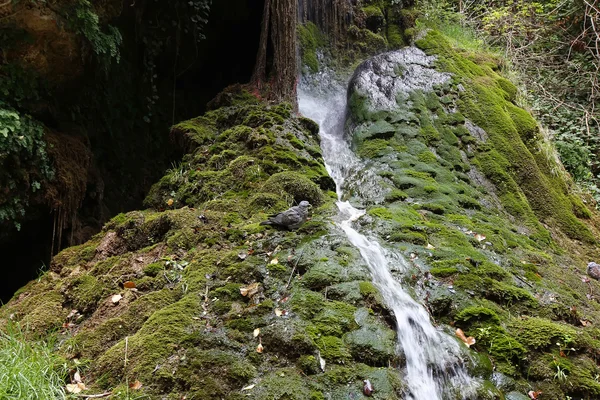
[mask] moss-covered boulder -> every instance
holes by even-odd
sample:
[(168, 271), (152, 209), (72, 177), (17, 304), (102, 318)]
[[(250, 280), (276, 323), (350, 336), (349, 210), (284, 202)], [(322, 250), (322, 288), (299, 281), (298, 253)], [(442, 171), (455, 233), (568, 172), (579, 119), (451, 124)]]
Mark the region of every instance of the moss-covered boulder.
[[(374, 232), (392, 248), (402, 251), (414, 267), (403, 280), (413, 284), (431, 313), (440, 322), (453, 325), (476, 339), (473, 374), (491, 380), (480, 387), (478, 398), (502, 398), (500, 391), (514, 399), (532, 389), (573, 398), (594, 398), (597, 388), (588, 378), (598, 372), (599, 365), (588, 361), (589, 354), (596, 354), (597, 335), (591, 327), (600, 322), (600, 306), (595, 298), (596, 283), (585, 278), (586, 260), (597, 258), (598, 221), (593, 210), (579, 211), (581, 203), (571, 191), (572, 185), (555, 160), (540, 150), (544, 140), (533, 117), (516, 103), (516, 87), (502, 76), (494, 56), (455, 48), (441, 33), (433, 31), (422, 35), (416, 47), (379, 55), (362, 64), (350, 82), (348, 127), (355, 150), (386, 190), (384, 201), (372, 196), (373, 205), (361, 221), (361, 228)], [(347, 339), (355, 339), (360, 330), (345, 335)]]

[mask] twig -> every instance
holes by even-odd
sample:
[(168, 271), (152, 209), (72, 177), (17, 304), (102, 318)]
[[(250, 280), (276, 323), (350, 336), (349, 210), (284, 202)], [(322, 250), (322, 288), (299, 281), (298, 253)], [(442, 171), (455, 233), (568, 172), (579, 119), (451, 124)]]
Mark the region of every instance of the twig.
[(106, 392), (106, 393), (90, 395), (87, 395), (83, 394), (77, 395), (78, 397), (91, 399), (92, 398), (99, 398), (111, 396), (112, 392)]
[(290, 276), (287, 283), (286, 288), (287, 289), (288, 289), (295, 271), (298, 264), (304, 252), (305, 248), (303, 248), (299, 255), (293, 268)]
[(514, 276), (519, 280), (527, 285), (532, 288), (534, 288), (534, 286), (523, 279), (517, 275), (513, 273)]

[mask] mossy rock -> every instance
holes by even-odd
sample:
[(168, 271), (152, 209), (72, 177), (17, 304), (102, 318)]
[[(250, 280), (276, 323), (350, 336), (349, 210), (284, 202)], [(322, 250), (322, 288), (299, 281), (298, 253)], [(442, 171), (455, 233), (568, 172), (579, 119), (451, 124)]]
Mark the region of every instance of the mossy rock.
[(320, 206), (324, 201), (324, 196), (319, 187), (314, 183), (300, 174), (293, 172), (282, 172), (272, 176), (267, 180), (262, 188), (263, 192), (278, 194), (282, 196), (289, 196), (291, 200), (297, 204), (306, 200), (314, 206)]

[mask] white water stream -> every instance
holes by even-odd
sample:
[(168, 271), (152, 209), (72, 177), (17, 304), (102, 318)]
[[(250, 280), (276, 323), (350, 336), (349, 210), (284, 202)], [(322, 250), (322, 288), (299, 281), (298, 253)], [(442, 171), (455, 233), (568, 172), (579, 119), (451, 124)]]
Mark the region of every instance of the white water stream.
[(458, 342), (432, 325), (429, 315), (423, 306), (414, 300), (393, 277), (390, 272), (391, 262), (398, 269), (406, 271), (409, 265), (402, 255), (387, 251), (373, 238), (368, 238), (352, 227), (353, 222), (365, 214), (365, 210), (360, 210), (354, 207), (347, 201), (342, 201), (343, 189), (350, 184), (355, 185), (354, 179), (368, 179), (369, 175), (364, 173), (365, 167), (352, 151), (344, 135), (344, 129), (346, 114), (346, 89), (341, 85), (331, 85), (324, 91), (308, 88), (304, 84), (299, 90), (299, 104), (301, 113), (317, 122), (320, 127), (321, 146), (327, 170), (336, 183), (338, 199), (337, 205), (340, 211), (341, 227), (352, 244), (359, 249), (361, 254), (371, 271), (373, 282), (379, 289), (387, 305), (393, 312), (397, 323), (398, 351), (404, 353), (406, 360), (406, 370), (405, 381), (408, 387), (405, 399), (424, 400), (476, 399), (477, 381), (468, 375), (463, 365), (464, 350)]

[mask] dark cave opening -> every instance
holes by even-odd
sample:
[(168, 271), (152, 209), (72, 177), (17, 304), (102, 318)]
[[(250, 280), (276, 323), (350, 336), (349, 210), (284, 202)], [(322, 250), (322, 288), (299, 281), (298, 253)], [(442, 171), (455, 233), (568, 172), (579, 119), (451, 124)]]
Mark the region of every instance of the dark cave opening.
[[(143, 43), (135, 28), (136, 11), (127, 6), (115, 25), (120, 27), (124, 37), (121, 63), (106, 76), (95, 66), (88, 66), (82, 82), (72, 82), (71, 87), (59, 89), (54, 96), (52, 109), (60, 111), (44, 118), (54, 129), (82, 134), (88, 138), (93, 156), (93, 164), (88, 173), (88, 192), (78, 212), (76, 226), (67, 226), (62, 235), (62, 242), (54, 245), (59, 249), (84, 242), (97, 233), (105, 222), (116, 214), (143, 208), (142, 202), (151, 185), (162, 177), (166, 169), (178, 161), (182, 155), (169, 139), (169, 127), (174, 123), (200, 115), (206, 110), (206, 104), (228, 85), (248, 82), (252, 74), (259, 42), (264, 0), (213, 1), (209, 21), (204, 31), (206, 38), (196, 43), (182, 43), (179, 49), (168, 48), (156, 57), (157, 91), (157, 109), (150, 124), (144, 121), (144, 100), (148, 95), (148, 86), (139, 73), (145, 66)], [(7, 302), (19, 288), (38, 276), (50, 263), (54, 230), (54, 216), (48, 208), (37, 207), (34, 216), (23, 222), (20, 231), (8, 226), (0, 236), (0, 249), (3, 255), (3, 282), (0, 286), (0, 301)], [(174, 57), (181, 57), (180, 67), (174, 61)], [(73, 122), (73, 110), (77, 110), (77, 119)], [(102, 198), (98, 198), (100, 191), (98, 186), (102, 186)]]

